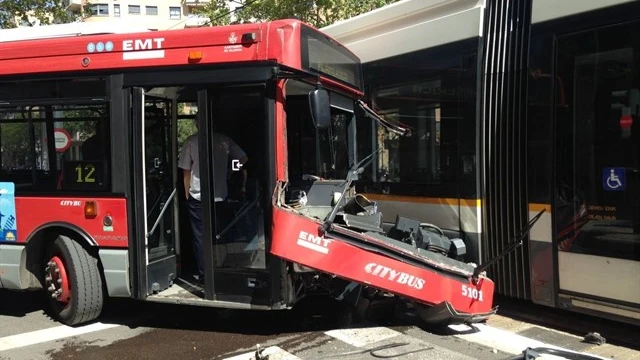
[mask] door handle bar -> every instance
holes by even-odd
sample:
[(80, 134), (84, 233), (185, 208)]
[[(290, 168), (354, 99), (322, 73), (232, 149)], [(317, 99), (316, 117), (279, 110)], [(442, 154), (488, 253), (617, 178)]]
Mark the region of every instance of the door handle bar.
[(165, 203), (152, 228), (146, 236), (149, 237), (153, 234), (157, 227), (165, 212), (168, 207), (172, 202), (177, 190), (175, 187), (169, 197)]

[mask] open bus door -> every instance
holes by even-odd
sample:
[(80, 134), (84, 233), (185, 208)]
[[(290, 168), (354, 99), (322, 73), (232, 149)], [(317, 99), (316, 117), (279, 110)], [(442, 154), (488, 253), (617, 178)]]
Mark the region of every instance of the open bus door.
[(138, 215), (137, 238), (138, 244), (137, 264), (138, 296), (142, 298), (170, 287), (176, 277), (175, 206), (178, 194), (175, 185), (175, 155), (176, 140), (172, 110), (173, 100), (150, 95), (143, 88), (131, 88), (131, 114), (136, 157), (134, 174), (137, 180), (135, 203)]
[[(151, 301), (231, 308), (271, 309), (283, 307), (282, 278), (285, 270), (282, 260), (268, 255), (271, 218), (271, 190), (274, 176), (273, 133), (274, 100), (265, 81), (254, 81), (238, 85), (220, 84), (210, 81), (205, 85), (182, 80), (176, 86), (167, 86), (165, 81), (160, 87), (130, 88), (132, 133), (134, 146), (135, 222), (136, 231), (135, 262), (136, 297)], [(177, 162), (179, 158), (177, 116), (174, 110), (179, 101), (196, 105), (199, 175), (201, 189), (202, 233), (201, 254), (203, 258), (204, 282), (197, 282), (193, 276), (196, 270), (190, 207), (180, 186), (183, 178)]]

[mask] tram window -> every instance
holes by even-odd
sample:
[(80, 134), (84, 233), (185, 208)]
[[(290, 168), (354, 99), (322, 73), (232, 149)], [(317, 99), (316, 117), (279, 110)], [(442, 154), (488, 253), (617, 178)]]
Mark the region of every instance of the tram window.
[(33, 105), (4, 107), (0, 107), (0, 145), (2, 149), (0, 172), (2, 180), (16, 183), (16, 192), (87, 191), (108, 191), (109, 179), (110, 142), (107, 104), (81, 105), (68, 104), (60, 105), (41, 105), (35, 102)]
[[(366, 82), (370, 84), (370, 102), (375, 111), (389, 121), (411, 129), (411, 136), (403, 137), (375, 126), (369, 132), (363, 124), (358, 123), (358, 138), (366, 137), (367, 148), (381, 149), (373, 169), (364, 173), (358, 184), (365, 192), (381, 192), (387, 194), (444, 197), (475, 197), (476, 148), (475, 75), (477, 61), (474, 48), (478, 43), (457, 43), (436, 49), (427, 49), (387, 59), (376, 61), (365, 65)], [(362, 158), (363, 152), (358, 150), (358, 156)]]

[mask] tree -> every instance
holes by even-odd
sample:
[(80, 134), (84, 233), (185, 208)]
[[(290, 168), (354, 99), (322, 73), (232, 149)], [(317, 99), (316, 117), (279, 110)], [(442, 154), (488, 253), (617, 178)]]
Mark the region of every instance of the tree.
[(78, 20), (78, 15), (72, 14), (66, 10), (66, 1), (62, 0), (5, 0), (0, 2), (0, 28), (4, 29), (9, 28), (14, 28), (24, 24), (31, 26), (36, 25), (35, 22), (44, 25), (55, 23), (68, 23)]
[[(184, 143), (188, 137), (197, 132), (196, 121), (189, 119), (182, 119), (178, 120), (177, 127), (177, 134), (178, 138), (177, 140), (179, 149), (182, 149)], [(185, 109), (185, 103), (178, 103), (178, 116), (187, 115), (191, 115), (194, 113), (188, 113)]]
[(337, 21), (350, 18), (358, 15), (398, 1), (400, 0), (236, 0), (231, 2), (236, 6), (235, 11), (228, 9), (228, 0), (213, 0), (194, 12), (209, 18), (209, 26), (224, 25), (232, 22), (240, 23), (266, 21), (289, 18), (294, 18), (308, 23), (318, 28), (330, 25)]

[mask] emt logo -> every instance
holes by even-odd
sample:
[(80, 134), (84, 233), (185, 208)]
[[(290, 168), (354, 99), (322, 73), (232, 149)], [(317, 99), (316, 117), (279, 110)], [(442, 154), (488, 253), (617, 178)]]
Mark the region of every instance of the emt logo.
[(297, 245), (324, 254), (328, 254), (329, 250), (329, 245), (332, 240), (326, 239), (323, 237), (319, 237), (301, 230), (297, 241)]

